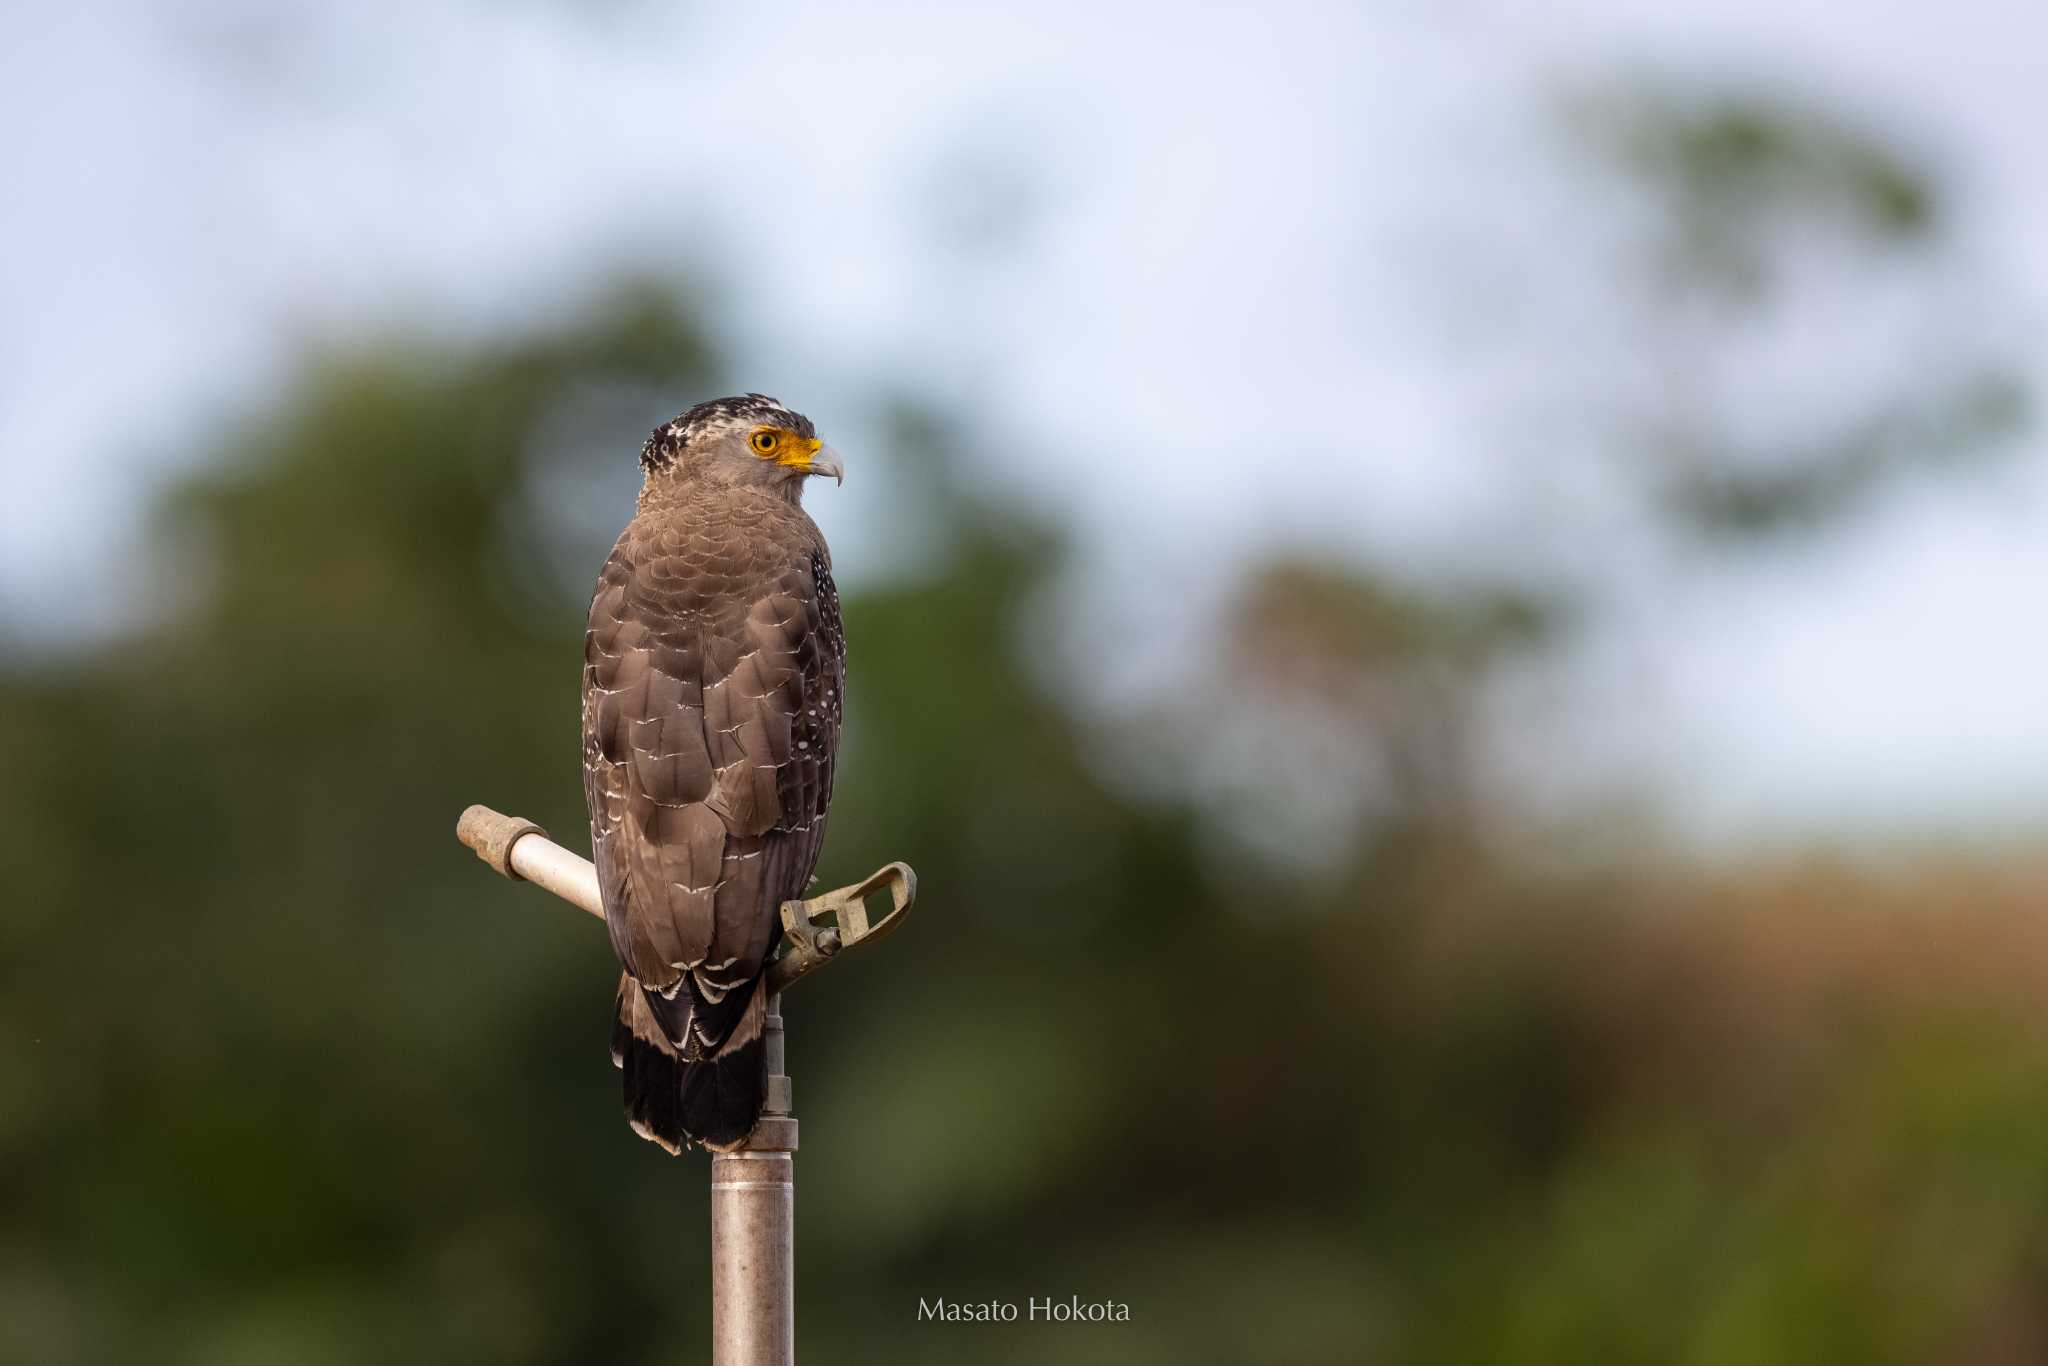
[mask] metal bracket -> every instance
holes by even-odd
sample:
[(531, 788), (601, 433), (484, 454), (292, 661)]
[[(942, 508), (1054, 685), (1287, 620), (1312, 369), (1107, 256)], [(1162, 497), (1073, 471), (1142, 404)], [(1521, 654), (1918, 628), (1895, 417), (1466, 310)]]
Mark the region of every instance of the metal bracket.
[[(779, 992), (848, 948), (881, 940), (896, 929), (915, 901), (917, 876), (907, 864), (894, 861), (861, 882), (808, 899), (781, 903), (780, 916), (790, 948), (774, 961), (770, 974), (770, 985)], [(878, 920), (870, 921), (865, 901), (886, 888), (893, 907)], [(828, 915), (834, 920), (832, 925), (819, 924)]]

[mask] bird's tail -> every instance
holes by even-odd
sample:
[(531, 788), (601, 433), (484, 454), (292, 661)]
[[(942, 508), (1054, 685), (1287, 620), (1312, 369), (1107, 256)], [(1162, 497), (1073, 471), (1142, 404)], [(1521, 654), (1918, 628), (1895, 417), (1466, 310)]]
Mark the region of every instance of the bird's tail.
[(613, 1062), (622, 1070), (625, 1112), (635, 1133), (675, 1154), (691, 1142), (719, 1151), (736, 1147), (750, 1134), (759, 1119), (765, 1086), (763, 1029), (767, 994), (765, 973), (731, 1002), (738, 1010), (716, 1011), (730, 1027), (710, 1034), (720, 1042), (694, 1060), (677, 1040), (691, 1040), (691, 1014), (702, 1024), (703, 1004), (695, 1000), (694, 982), (672, 1002), (650, 993), (622, 974), (612, 1039)]

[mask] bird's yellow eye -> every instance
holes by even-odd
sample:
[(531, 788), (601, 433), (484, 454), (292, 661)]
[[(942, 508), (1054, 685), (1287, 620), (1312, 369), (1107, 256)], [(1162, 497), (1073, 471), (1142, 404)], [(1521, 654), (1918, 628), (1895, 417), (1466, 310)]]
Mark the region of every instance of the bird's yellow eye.
[(756, 451), (763, 455), (773, 454), (779, 443), (779, 434), (768, 429), (755, 433), (751, 439), (751, 444)]

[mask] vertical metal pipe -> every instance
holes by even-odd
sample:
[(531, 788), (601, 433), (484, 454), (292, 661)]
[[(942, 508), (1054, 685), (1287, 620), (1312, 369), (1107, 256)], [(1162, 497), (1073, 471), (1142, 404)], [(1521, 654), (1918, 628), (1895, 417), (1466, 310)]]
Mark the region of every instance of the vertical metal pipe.
[(783, 1024), (777, 994), (769, 997), (764, 1033), (766, 1092), (762, 1119), (742, 1150), (714, 1155), (711, 1168), (711, 1221), (714, 1366), (792, 1366), (794, 1358), (793, 1154), (797, 1146), (797, 1124), (791, 1112), (791, 1087), (785, 1071)]

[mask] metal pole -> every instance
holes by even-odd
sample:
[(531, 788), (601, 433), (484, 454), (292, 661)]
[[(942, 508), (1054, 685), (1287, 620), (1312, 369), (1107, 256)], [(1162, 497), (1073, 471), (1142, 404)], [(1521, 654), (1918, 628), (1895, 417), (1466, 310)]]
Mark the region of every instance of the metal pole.
[(794, 1359), (793, 1156), (797, 1146), (797, 1123), (791, 1112), (791, 1087), (786, 1071), (780, 995), (770, 996), (764, 1029), (766, 1096), (762, 1118), (742, 1150), (714, 1155), (710, 1177), (713, 1366), (791, 1366)]

